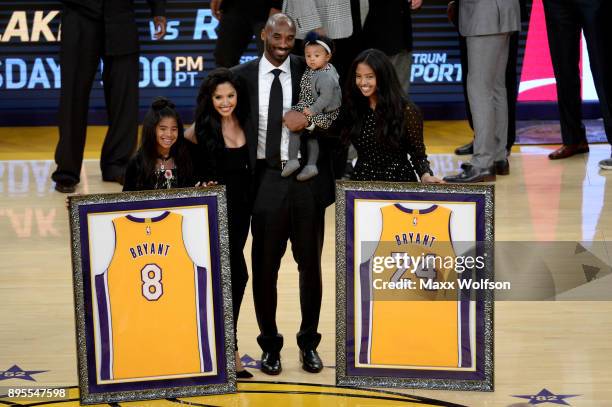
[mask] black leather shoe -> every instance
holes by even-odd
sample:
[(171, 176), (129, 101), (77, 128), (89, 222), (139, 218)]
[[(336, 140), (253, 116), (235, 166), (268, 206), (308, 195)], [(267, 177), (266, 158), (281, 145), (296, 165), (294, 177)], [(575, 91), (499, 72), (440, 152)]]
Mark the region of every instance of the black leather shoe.
[(465, 183), (486, 182), (495, 181), (496, 177), (495, 172), (495, 168), (493, 167), (486, 169), (481, 170), (470, 165), (468, 167), (458, 174), (444, 177), (444, 181), (451, 183)]
[(455, 150), (455, 154), (458, 155), (468, 155), (473, 154), (473, 142), (471, 142), (467, 144), (456, 148)]
[(316, 373), (320, 372), (323, 368), (323, 364), (316, 350), (312, 349), (306, 349), (304, 350), (300, 350), (300, 361), (302, 364), (302, 368), (306, 371), (312, 373)]
[(548, 155), (549, 159), (554, 160), (567, 158), (577, 154), (581, 154), (589, 152), (589, 147), (588, 142), (584, 141), (577, 144), (570, 144), (562, 146)]
[(468, 161), (464, 162), (460, 165), (460, 167), (462, 170), (466, 170), (472, 167), (472, 164)]
[(57, 181), (55, 185), (55, 190), (62, 193), (73, 193), (75, 192), (77, 183), (76, 182), (66, 181)]
[(496, 175), (509, 175), (510, 173), (509, 162), (506, 158), (505, 160), (495, 161), (494, 163), (495, 171)]
[(282, 369), (280, 358), (280, 352), (263, 352), (261, 359), (261, 371), (266, 374), (271, 375), (277, 375), (281, 373)]
[[(509, 163), (507, 159), (505, 160), (496, 161), (494, 162), (495, 174), (498, 175), (509, 175), (510, 171), (509, 167)], [(467, 170), (471, 168), (472, 164), (469, 162), (463, 162), (460, 167), (463, 170)]]

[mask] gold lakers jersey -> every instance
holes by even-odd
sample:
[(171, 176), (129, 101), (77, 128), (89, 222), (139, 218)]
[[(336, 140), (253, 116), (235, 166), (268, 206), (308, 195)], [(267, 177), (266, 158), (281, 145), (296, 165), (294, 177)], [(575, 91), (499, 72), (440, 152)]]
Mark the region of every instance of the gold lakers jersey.
[[(136, 218), (129, 215), (114, 219), (113, 224), (115, 232), (115, 250), (109, 266), (97, 283), (100, 292), (106, 292), (106, 296), (98, 294), (98, 307), (100, 311), (102, 347), (101, 378), (109, 380), (195, 374), (212, 370), (211, 354), (207, 338), (206, 292), (207, 277), (205, 269), (194, 265), (184, 245), (182, 231), (182, 215), (166, 212), (157, 218)], [(105, 311), (109, 315), (104, 318)]]
[[(459, 363), (459, 314), (458, 289), (441, 289), (437, 283), (456, 281), (456, 274), (452, 265), (455, 257), (450, 234), (451, 209), (434, 205), (426, 209), (409, 209), (398, 204), (381, 207), (382, 229), (379, 241), (371, 259), (360, 268), (362, 294), (370, 300), (368, 307), (362, 307), (362, 320), (367, 321), (362, 328), (362, 338), (359, 359), (363, 364), (441, 367), (457, 367)], [(394, 260), (386, 263), (379, 261), (386, 258)]]

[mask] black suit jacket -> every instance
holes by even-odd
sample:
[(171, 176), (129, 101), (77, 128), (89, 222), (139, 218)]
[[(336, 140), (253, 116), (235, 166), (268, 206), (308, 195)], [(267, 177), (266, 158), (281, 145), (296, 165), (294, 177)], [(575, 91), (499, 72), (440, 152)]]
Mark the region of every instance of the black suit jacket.
[(406, 0), (371, 0), (369, 3), (369, 11), (364, 23), (363, 32), (363, 38), (364, 48), (375, 48), (379, 49), (389, 56), (394, 55), (404, 50), (412, 51), (413, 45), (412, 25), (410, 3)]
[[(136, 24), (134, 8), (134, 0), (61, 0), (65, 7), (71, 11), (75, 12), (84, 17), (93, 20), (92, 24), (104, 24), (104, 51), (105, 55), (124, 55), (139, 52), (138, 29)], [(152, 16), (165, 16), (165, 8), (166, 0), (146, 0), (150, 7)]]
[[(249, 104), (249, 112), (247, 122), (244, 130), (246, 135), (249, 152), (250, 164), (252, 169), (256, 169), (259, 121), (259, 89), (258, 84), (259, 64), (260, 58), (236, 66), (231, 69), (242, 80)], [(318, 138), (320, 149), (319, 158), (317, 164), (319, 173), (313, 180), (311, 184), (316, 198), (325, 208), (335, 201), (334, 177), (331, 154), (337, 143), (337, 138), (331, 133), (316, 128), (310, 136)], [(292, 83), (292, 105), (296, 105), (299, 100), (299, 84), (306, 67), (305, 58), (290, 54), (290, 64)], [(302, 143), (302, 157), (306, 156), (305, 143)]]
[(221, 4), (221, 11), (232, 14), (237, 13), (249, 16), (254, 21), (266, 21), (269, 15), (270, 8), (282, 9), (283, 0), (224, 0)]

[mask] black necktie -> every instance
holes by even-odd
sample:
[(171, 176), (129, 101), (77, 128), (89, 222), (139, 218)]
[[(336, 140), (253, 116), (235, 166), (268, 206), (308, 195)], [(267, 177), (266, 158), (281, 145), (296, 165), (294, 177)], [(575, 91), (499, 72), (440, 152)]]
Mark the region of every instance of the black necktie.
[(267, 126), (266, 145), (266, 158), (268, 165), (276, 167), (280, 165), (280, 148), (282, 129), (283, 101), (283, 91), (279, 76), (283, 71), (279, 69), (275, 69), (271, 71), (274, 75), (274, 77), (270, 91)]

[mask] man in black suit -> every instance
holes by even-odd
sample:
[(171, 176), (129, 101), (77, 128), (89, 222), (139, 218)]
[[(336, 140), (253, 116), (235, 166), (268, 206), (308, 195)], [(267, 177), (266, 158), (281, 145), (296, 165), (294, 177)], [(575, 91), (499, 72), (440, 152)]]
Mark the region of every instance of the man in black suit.
[(589, 56), (590, 67), (602, 114), (604, 127), (608, 140), (612, 145), (612, 66), (609, 61), (610, 57), (610, 18), (612, 17), (610, 0), (543, 0), (550, 52), (556, 82), (561, 132), (563, 146), (548, 155), (550, 159), (562, 159), (589, 151), (585, 128), (581, 120), (582, 107), (580, 70), (579, 66), (580, 56), (580, 32), (584, 33)]
[(222, 67), (230, 67), (238, 64), (241, 57), (255, 35), (257, 39), (256, 43), (259, 55), (263, 54), (263, 42), (258, 37), (266, 22), (269, 15), (280, 12), (282, 5), (282, 0), (211, 0), (210, 7), (213, 14), (220, 22), (216, 30), (218, 36), (215, 47), (214, 55), (216, 65)]
[[(62, 84), (60, 93), (59, 126), (60, 135), (55, 154), (57, 169), (52, 175), (57, 191), (67, 193), (74, 192), (79, 182), (86, 136), (89, 95), (100, 59), (102, 57), (104, 67), (102, 75), (109, 127), (102, 149), (100, 163), (103, 180), (122, 183), (125, 168), (137, 142), (138, 112), (139, 51), (138, 32), (132, 0), (63, 0), (62, 27), (60, 54)], [(147, 0), (151, 9), (157, 31), (155, 37), (160, 40), (166, 32), (165, 0)]]
[[(289, 54), (294, 45), (296, 31), (295, 24), (287, 15), (278, 13), (270, 17), (261, 35), (264, 42), (264, 54), (259, 59), (234, 67), (233, 71), (244, 81), (250, 108), (250, 116), (245, 128), (251, 163), (255, 178), (255, 192), (251, 228), (253, 237), (252, 256), (253, 290), (255, 307), (260, 333), (257, 339), (262, 351), (262, 372), (273, 375), (281, 373), (280, 351), (283, 345), (283, 336), (278, 332), (276, 321), (278, 271), (289, 240), (294, 258), (298, 265), (301, 313), (302, 319), (297, 338), (303, 370), (315, 373), (324, 368), (316, 350), (322, 336), (317, 332), (322, 297), (321, 256), (323, 244), (325, 208), (334, 201), (334, 179), (330, 152), (335, 140), (316, 128), (303, 114), (289, 110), (298, 101), (300, 80), (306, 66), (303, 58)], [(318, 136), (321, 150), (317, 165), (320, 173), (310, 180), (300, 182), (293, 176), (287, 178), (281, 177), (281, 171), (288, 158), (288, 145), (289, 131), (303, 131), (312, 131), (311, 136)]]

